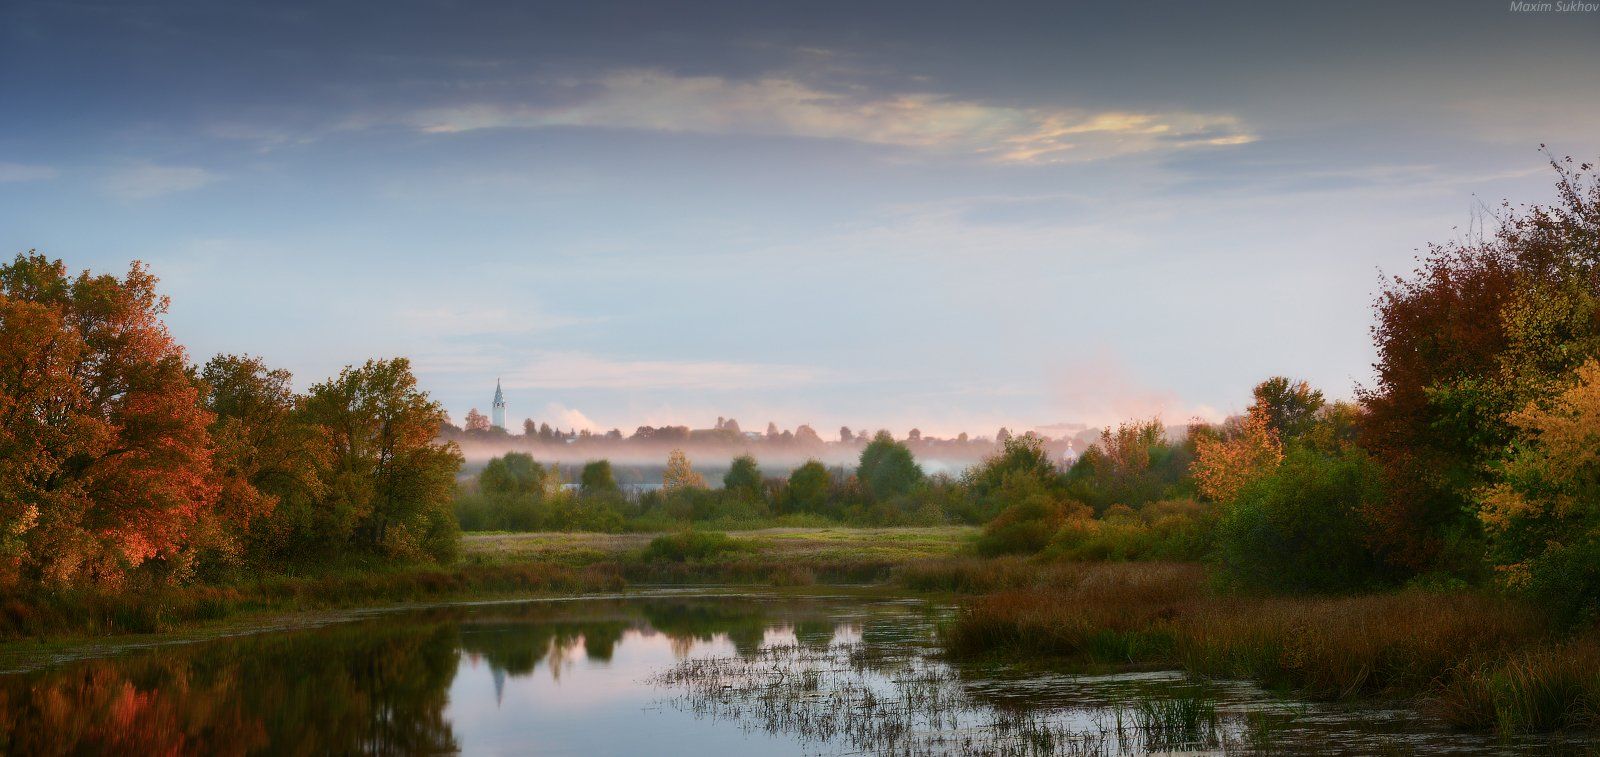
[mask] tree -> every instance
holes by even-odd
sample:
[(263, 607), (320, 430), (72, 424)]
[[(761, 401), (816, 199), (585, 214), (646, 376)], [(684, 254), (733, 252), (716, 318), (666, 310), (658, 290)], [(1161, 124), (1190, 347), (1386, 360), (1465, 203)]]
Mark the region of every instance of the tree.
[(1196, 436), (1196, 453), (1191, 468), (1201, 495), (1215, 502), (1231, 502), (1243, 488), (1253, 481), (1272, 472), (1283, 459), (1283, 447), (1267, 409), (1257, 404), (1246, 417), (1221, 434), (1201, 434)]
[(1307, 381), (1293, 381), (1283, 376), (1274, 376), (1260, 383), (1253, 389), (1254, 407), (1259, 409), (1267, 425), (1278, 438), (1286, 440), (1297, 438), (1309, 430), (1315, 421), (1316, 414), (1325, 404), (1322, 392), (1311, 388)]
[(1070, 504), (1057, 499), (1054, 492), (1037, 477), (1030, 475), (1024, 469), (1007, 473), (1002, 481), (999, 499), (1009, 504), (986, 525), (976, 545), (980, 553), (988, 555), (1038, 552), (1045, 547), (1071, 516), (1086, 518), (1092, 514), (1087, 507), (1074, 503)]
[(854, 436), (851, 430), (848, 426), (841, 426), (839, 433), (839, 439), (841, 443), (848, 444), (854, 441)]
[(730, 495), (747, 502), (759, 501), (762, 497), (763, 485), (762, 474), (755, 458), (749, 455), (741, 455), (733, 459), (729, 470), (723, 479), (724, 489)]
[(470, 409), (465, 418), (465, 430), (469, 432), (489, 432), (491, 428), (491, 422), (489, 418), (481, 413), (475, 407)]
[(611, 465), (608, 460), (597, 460), (586, 463), (580, 474), (580, 495), (587, 497), (612, 496), (620, 493), (621, 489), (617, 482)]
[(693, 469), (689, 460), (683, 451), (675, 448), (669, 452), (669, 456), (663, 478), (663, 488), (668, 494), (690, 489), (703, 489), (706, 485), (702, 476)]
[(823, 444), (823, 441), (814, 429), (808, 425), (802, 424), (794, 430), (794, 440), (799, 444), (819, 446)]
[(405, 357), (389, 360), (368, 360), (361, 368), (347, 367), (335, 378), (312, 387), (304, 405), (306, 418), (327, 428), (334, 452), (328, 505), (346, 516), (349, 532), (359, 546), (400, 556), (425, 555), (441, 561), (452, 557), (458, 542), (454, 518), (446, 507), (462, 457), (454, 443), (435, 444), (434, 434), (444, 410), (419, 389)]
[(1050, 490), (1057, 486), (1057, 472), (1044, 448), (1043, 440), (1035, 434), (1027, 434), (1009, 438), (1000, 451), (968, 470), (964, 477), (971, 506), (965, 517), (970, 521), (980, 522), (989, 520), (1011, 503), (1004, 501), (1001, 490), (1008, 476), (1031, 479), (1043, 489)]
[(1410, 277), (1395, 277), (1378, 297), (1373, 336), (1378, 355), (1376, 384), (1358, 393), (1365, 410), (1360, 440), (1385, 467), (1387, 497), (1367, 510), (1373, 537), (1391, 562), (1417, 572), (1431, 568), (1471, 570), (1480, 562), (1482, 534), (1475, 492), (1493, 483), (1493, 464), (1514, 437), (1510, 414), (1559, 390), (1560, 380), (1600, 350), (1600, 188), (1590, 165), (1551, 160), (1557, 175), (1558, 201), (1551, 205), (1503, 209), (1500, 228), (1489, 237), (1431, 246)]
[(886, 431), (880, 431), (863, 450), (859, 459), (858, 476), (872, 498), (880, 502), (908, 494), (923, 478), (923, 473), (906, 445), (897, 441)]
[(1229, 580), (1244, 586), (1284, 591), (1333, 591), (1362, 589), (1391, 581), (1392, 573), (1368, 546), (1362, 512), (1383, 497), (1382, 470), (1361, 449), (1351, 448), (1329, 456), (1298, 445), (1269, 473), (1247, 483), (1224, 510), (1217, 529), (1222, 572)]
[(791, 472), (785, 492), (785, 511), (822, 514), (828, 509), (829, 492), (831, 479), (825, 465), (813, 458)]
[(161, 322), (169, 301), (155, 291), (157, 280), (138, 262), (122, 278), (85, 272), (70, 277), (63, 262), (29, 252), (0, 268), (0, 560), (27, 578), (52, 583), (118, 584), (132, 570), (147, 564), (165, 565), (167, 577), (184, 573), (196, 538), (215, 527), (217, 494), (208, 429), (214, 417), (200, 405), (197, 383), (188, 375), (185, 354)]
[(1488, 534), (1491, 561), (1506, 585), (1539, 598), (1571, 622), (1600, 618), (1600, 361), (1591, 360), (1574, 372), (1570, 386), (1547, 403), (1530, 403), (1508, 419), (1518, 433), (1497, 482), (1481, 492), (1482, 509), (1479, 515)]
[(491, 495), (541, 497), (545, 487), (546, 469), (526, 453), (513, 452), (490, 460), (478, 477), (479, 491)]
[(525, 419), (523, 423), (523, 436), (527, 439), (537, 438), (538, 430), (537, 424), (531, 419)]
[(287, 370), (269, 368), (261, 359), (249, 356), (217, 355), (200, 370), (203, 406), (215, 415), (210, 431), (214, 448), (214, 465), (219, 484), (218, 506), (230, 522), (249, 527), (256, 548), (272, 556), (288, 556), (319, 543), (329, 528), (315, 504), (326, 492), (324, 481), (332, 457), (327, 436), (321, 428), (301, 421), (297, 414), (297, 399), (290, 385), (291, 376)]

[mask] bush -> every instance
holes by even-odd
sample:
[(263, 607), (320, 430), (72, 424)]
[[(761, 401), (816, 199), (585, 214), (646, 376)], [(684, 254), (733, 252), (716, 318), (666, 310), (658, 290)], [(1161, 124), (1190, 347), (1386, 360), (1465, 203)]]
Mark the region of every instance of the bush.
[(644, 559), (652, 561), (684, 562), (694, 560), (705, 560), (728, 553), (752, 551), (752, 545), (746, 541), (733, 538), (724, 533), (704, 531), (681, 531), (660, 536), (652, 540), (644, 552)]
[(1215, 507), (1192, 500), (1163, 500), (1149, 504), (1136, 511), (1120, 506), (1113, 507), (1100, 519), (1069, 519), (1052, 539), (1046, 553), (1049, 557), (1079, 561), (1132, 560), (1193, 561), (1202, 559), (1214, 551)]
[(998, 501), (1012, 503), (984, 527), (984, 531), (977, 542), (978, 552), (987, 555), (1035, 553), (1043, 549), (1069, 517), (1087, 518), (1090, 513), (1086, 507), (1057, 500), (1047, 484), (1029, 471), (1020, 470), (1007, 473), (993, 495)]
[(1281, 591), (1338, 591), (1372, 587), (1389, 579), (1383, 564), (1364, 542), (1361, 515), (1364, 508), (1382, 500), (1381, 470), (1363, 451), (1352, 449), (1326, 455), (1304, 448), (1294, 448), (1275, 471), (1246, 485), (1234, 503), (1225, 509), (1218, 527), (1220, 565), (1224, 578), (1240, 586)]

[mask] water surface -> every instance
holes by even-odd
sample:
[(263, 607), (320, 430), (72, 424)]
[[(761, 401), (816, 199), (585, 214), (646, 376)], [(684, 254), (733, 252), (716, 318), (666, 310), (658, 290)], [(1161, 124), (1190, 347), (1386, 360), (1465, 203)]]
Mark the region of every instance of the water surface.
[(913, 599), (769, 593), (667, 593), (626, 597), (464, 605), (379, 614), (319, 628), (261, 633), (180, 645), (135, 649), (0, 675), (0, 753), (279, 753), (658, 754), (848, 754), (1453, 753), (1536, 754), (1584, 748), (1576, 739), (1511, 740), (1452, 732), (1409, 706), (1317, 704), (1286, 699), (1242, 682), (1196, 680), (1171, 671), (1076, 675), (1041, 668), (949, 664), (937, 655), (935, 627), (950, 609)]

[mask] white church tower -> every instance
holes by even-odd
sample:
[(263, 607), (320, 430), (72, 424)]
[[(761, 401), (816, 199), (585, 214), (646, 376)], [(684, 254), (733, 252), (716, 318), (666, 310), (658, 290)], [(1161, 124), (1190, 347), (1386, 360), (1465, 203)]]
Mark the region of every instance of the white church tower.
[(493, 427), (504, 430), (506, 419), (506, 404), (501, 388), (500, 381), (497, 377), (496, 389), (493, 399), (491, 418)]

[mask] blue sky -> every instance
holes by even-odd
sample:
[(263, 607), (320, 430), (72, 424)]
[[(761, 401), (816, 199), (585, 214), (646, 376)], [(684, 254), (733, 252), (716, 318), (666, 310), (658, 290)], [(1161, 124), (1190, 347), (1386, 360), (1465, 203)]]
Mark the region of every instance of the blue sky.
[(1600, 13), (1510, 13), (1505, 2), (1257, 4), (1133, 3), (473, 3), (11, 2), (0, 8), (0, 241), (12, 252), (33, 248), (98, 271), (148, 261), (173, 299), (169, 325), (198, 360), (220, 351), (259, 353), (306, 385), (371, 356), (411, 356), (424, 385), (459, 418), (473, 405), (486, 409), (496, 376), (504, 378), (513, 418), (603, 428), (738, 418), (744, 426), (886, 427), (948, 434), (1163, 414), (1170, 422), (1237, 411), (1254, 382), (1273, 373), (1303, 377), (1341, 397), (1370, 375), (1369, 306), (1383, 272), (1403, 273), (1419, 247), (1463, 232), (1480, 203), (1546, 201), (1552, 194), (1539, 143), (1562, 155), (1600, 156)]

